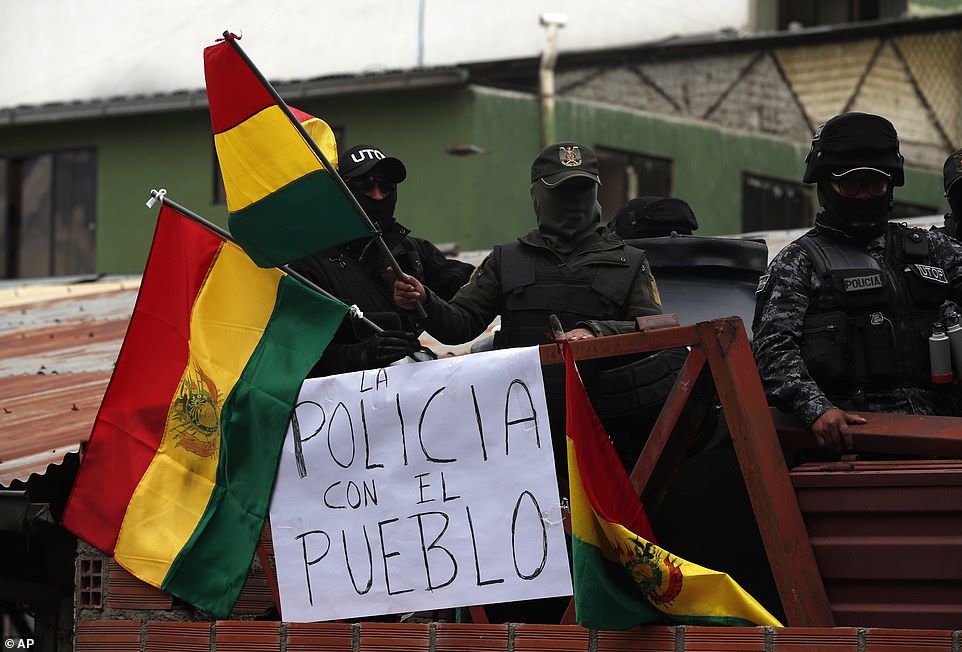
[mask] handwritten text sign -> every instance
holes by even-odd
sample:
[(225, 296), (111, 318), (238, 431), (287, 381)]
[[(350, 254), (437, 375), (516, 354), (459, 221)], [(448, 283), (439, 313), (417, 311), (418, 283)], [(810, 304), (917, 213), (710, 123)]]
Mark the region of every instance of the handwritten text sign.
[(571, 584), (538, 350), (534, 347), (469, 355), (305, 381), (282, 454), (270, 515), (283, 618), (287, 621), (317, 621), (428, 610), (571, 594)]

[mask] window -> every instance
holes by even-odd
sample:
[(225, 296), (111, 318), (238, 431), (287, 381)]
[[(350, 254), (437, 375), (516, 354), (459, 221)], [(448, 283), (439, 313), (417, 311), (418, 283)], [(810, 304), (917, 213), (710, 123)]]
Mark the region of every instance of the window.
[(599, 201), (603, 209), (603, 221), (609, 221), (621, 206), (630, 199), (642, 196), (652, 196), (667, 197), (671, 196), (671, 160), (647, 156), (639, 154), (596, 147), (595, 151), (598, 158), (599, 173), (602, 183), (599, 193)]
[(226, 192), (222, 173), (218, 158), (216, 154), (216, 149), (212, 149), (213, 155), (212, 159), (213, 163), (213, 195), (212, 199), (214, 205), (226, 205)]
[(764, 231), (801, 228), (812, 225), (814, 213), (813, 189), (807, 185), (744, 173), (742, 177), (742, 232)]
[(4, 245), (0, 250), (0, 278), (40, 277), (91, 273), (95, 271), (96, 199), (96, 154), (94, 150), (75, 150), (12, 158), (0, 159), (0, 240)]
[(777, 29), (782, 30), (790, 29), (796, 25), (807, 27), (902, 17), (907, 12), (907, 0), (779, 0), (778, 6)]

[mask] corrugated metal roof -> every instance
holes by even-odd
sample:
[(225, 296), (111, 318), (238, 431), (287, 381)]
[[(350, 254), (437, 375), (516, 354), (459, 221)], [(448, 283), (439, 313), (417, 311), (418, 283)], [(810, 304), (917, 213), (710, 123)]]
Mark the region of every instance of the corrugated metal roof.
[[(15, 480), (25, 481), (33, 474), (43, 474), (50, 464), (59, 464), (67, 454), (77, 452), (89, 435), (117, 357), (135, 302), (140, 281), (139, 277), (93, 281), (82, 279), (75, 283), (39, 282), (0, 285), (0, 487), (7, 487)], [(439, 355), (466, 354), (474, 341), (455, 346), (445, 346), (425, 333), (421, 341)], [(477, 264), (485, 252), (466, 252), (457, 257)], [(490, 328), (477, 339), (492, 334)]]
[(78, 450), (89, 434), (123, 339), (139, 286), (139, 277), (74, 283), (34, 283), (0, 288), (0, 486), (9, 486), (13, 480), (27, 480), (31, 474), (44, 472), (50, 464), (59, 464), (67, 454)]

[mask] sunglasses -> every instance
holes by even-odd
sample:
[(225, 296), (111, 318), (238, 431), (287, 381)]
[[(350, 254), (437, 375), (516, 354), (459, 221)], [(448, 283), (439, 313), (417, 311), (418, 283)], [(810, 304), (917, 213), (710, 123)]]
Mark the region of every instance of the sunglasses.
[(381, 177), (370, 175), (353, 178), (347, 182), (350, 187), (359, 189), (366, 193), (372, 191), (377, 186), (383, 194), (389, 194), (395, 191), (397, 184), (391, 181), (388, 181)]
[(865, 177), (859, 177), (852, 175), (833, 180), (834, 185), (841, 196), (849, 199), (857, 197), (863, 190), (867, 192), (870, 197), (877, 198), (884, 196), (888, 190), (888, 180), (884, 178), (874, 175)]

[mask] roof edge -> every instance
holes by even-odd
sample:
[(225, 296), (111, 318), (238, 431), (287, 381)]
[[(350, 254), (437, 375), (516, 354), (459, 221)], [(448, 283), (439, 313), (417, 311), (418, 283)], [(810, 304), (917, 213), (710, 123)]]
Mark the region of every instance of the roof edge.
[[(205, 89), (194, 89), (147, 95), (122, 96), (94, 100), (19, 106), (0, 109), (0, 126), (42, 123), (189, 110), (208, 106)], [(393, 91), (464, 85), (470, 76), (465, 68), (457, 67), (442, 68), (388, 71), (349, 76), (341, 75), (326, 76), (304, 80), (278, 81), (271, 82), (277, 92), (287, 101), (356, 93)]]

